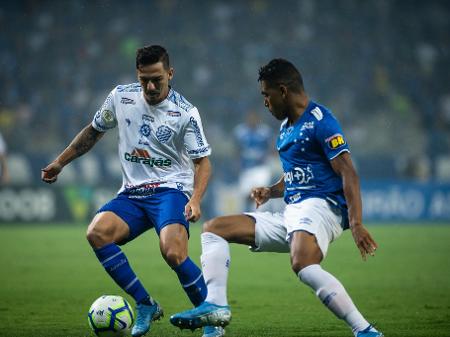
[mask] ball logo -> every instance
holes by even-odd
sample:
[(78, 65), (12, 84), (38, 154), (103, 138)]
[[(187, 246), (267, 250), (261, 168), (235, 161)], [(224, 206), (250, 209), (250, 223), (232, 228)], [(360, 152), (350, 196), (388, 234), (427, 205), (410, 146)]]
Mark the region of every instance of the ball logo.
[(326, 139), (325, 141), (330, 149), (335, 149), (345, 145), (346, 143), (345, 138), (344, 140), (343, 135), (339, 134), (336, 134)]

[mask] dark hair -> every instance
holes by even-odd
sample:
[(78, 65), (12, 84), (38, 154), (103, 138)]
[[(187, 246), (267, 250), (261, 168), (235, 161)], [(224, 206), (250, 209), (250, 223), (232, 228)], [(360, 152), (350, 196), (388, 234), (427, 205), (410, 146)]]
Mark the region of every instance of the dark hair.
[(273, 59), (267, 64), (261, 67), (259, 71), (259, 76), (258, 81), (266, 81), (270, 86), (282, 84), (286, 85), (289, 89), (300, 92), (304, 90), (303, 80), (301, 74), (294, 65), (290, 62), (286, 60), (281, 58)]
[(150, 46), (145, 46), (141, 48), (137, 49), (136, 58), (136, 69), (140, 68), (139, 67), (151, 64), (154, 64), (158, 62), (163, 62), (164, 69), (168, 70), (170, 66), (169, 61), (169, 56), (165, 48), (161, 46), (157, 45), (152, 45)]

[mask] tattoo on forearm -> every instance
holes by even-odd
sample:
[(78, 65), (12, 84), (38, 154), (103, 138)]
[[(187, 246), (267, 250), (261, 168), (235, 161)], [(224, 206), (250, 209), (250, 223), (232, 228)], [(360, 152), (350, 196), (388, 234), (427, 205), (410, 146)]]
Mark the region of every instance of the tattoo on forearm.
[(101, 133), (90, 127), (87, 127), (81, 131), (76, 137), (71, 144), (71, 146), (76, 152), (77, 156), (80, 156), (89, 151), (98, 140), (101, 136)]

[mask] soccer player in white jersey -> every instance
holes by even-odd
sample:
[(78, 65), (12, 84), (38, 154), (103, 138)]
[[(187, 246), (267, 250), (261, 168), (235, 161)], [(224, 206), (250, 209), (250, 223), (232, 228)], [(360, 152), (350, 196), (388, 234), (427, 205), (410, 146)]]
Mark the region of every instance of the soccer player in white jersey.
[[(200, 203), (210, 177), (211, 167), (208, 157), (211, 151), (204, 134), (198, 109), (168, 85), (174, 74), (167, 51), (161, 46), (154, 45), (138, 49), (136, 57), (137, 83), (115, 87), (95, 115), (91, 124), (87, 125), (55, 160), (42, 170), (42, 180), (48, 183), (54, 183), (63, 167), (92, 148), (107, 130), (118, 127), (119, 133), (118, 152), (123, 175), (123, 183), (116, 198), (101, 207), (88, 227), (87, 238), (100, 262), (111, 277), (120, 287), (134, 298), (137, 304), (137, 318), (132, 330), (132, 336), (141, 336), (149, 331), (152, 320), (158, 319), (163, 315), (160, 306), (150, 295), (135, 274), (120, 246), (132, 240), (150, 228), (154, 228), (159, 236), (161, 253), (167, 263), (176, 273), (191, 302), (196, 306), (204, 301), (207, 290), (201, 271), (188, 256), (188, 241), (189, 221), (197, 221), (201, 215)], [(220, 331), (220, 328), (209, 327), (210, 332)]]
[(171, 323), (182, 328), (196, 328), (206, 324), (226, 326), (231, 318), (231, 312), (227, 302), (226, 289), (230, 258), (228, 242), (250, 245), (254, 251), (290, 252), (291, 266), (300, 281), (312, 288), (321, 301), (326, 306), (339, 318), (347, 323), (356, 337), (377, 337), (384, 336), (362, 316), (339, 280), (322, 268), (320, 264), (326, 255), (329, 243), (338, 238), (344, 230), (349, 228), (364, 260), (375, 252), (377, 245), (362, 223), (362, 206), (358, 176), (353, 166), (347, 143), (337, 120), (328, 108), (309, 99), (304, 89), (302, 77), (293, 64), (283, 59), (274, 59), (260, 69), (259, 76), (264, 103), (274, 117), (282, 122), (277, 142), (277, 146), (284, 173), (280, 180), (272, 186), (252, 189), (252, 195), (258, 207), (270, 199), (283, 197), (286, 204), (284, 214), (270, 213), (249, 213), (215, 218), (205, 223), (202, 235), (202, 268), (208, 288), (206, 301), (196, 308), (171, 316)]

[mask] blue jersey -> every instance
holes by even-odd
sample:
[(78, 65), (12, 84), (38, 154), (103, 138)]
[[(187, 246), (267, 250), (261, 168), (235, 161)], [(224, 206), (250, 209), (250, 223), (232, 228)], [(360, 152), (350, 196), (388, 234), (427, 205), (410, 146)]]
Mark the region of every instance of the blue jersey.
[(240, 150), (240, 154), (241, 168), (246, 169), (265, 164), (265, 163), (269, 156), (271, 145), (272, 135), (270, 127), (264, 124), (261, 124), (253, 128), (245, 124), (239, 124), (234, 131), (234, 135)]
[(338, 122), (329, 109), (314, 102), (310, 101), (304, 112), (294, 125), (289, 126), (286, 119), (281, 125), (277, 145), (284, 173), (285, 190), (284, 199), (287, 204), (297, 203), (308, 198), (315, 197), (325, 199), (346, 212), (347, 207), (343, 192), (342, 179), (334, 172), (329, 161), (344, 152), (349, 152), (348, 146)]

